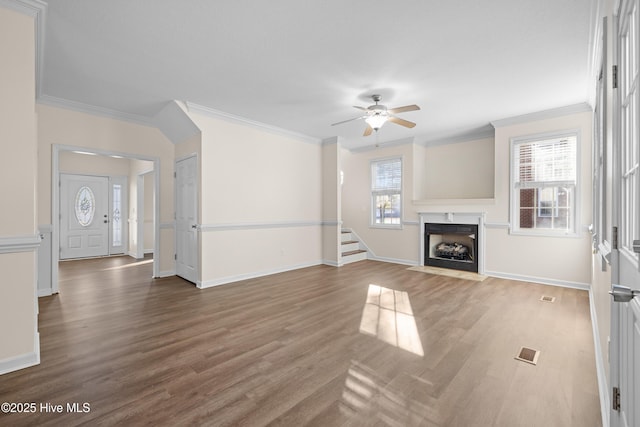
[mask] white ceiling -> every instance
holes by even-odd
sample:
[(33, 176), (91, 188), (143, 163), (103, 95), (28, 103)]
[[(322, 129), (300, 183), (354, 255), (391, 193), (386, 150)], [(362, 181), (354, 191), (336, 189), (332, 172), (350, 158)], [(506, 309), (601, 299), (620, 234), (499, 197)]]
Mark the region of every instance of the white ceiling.
[(57, 98), (137, 116), (152, 117), (170, 100), (186, 101), (319, 139), (338, 135), (345, 138), (345, 145), (352, 148), (376, 144), (376, 136), (362, 137), (365, 125), (361, 120), (334, 127), (330, 124), (360, 115), (353, 105), (370, 106), (370, 94), (379, 93), (388, 108), (417, 103), (422, 110), (400, 114), (418, 125), (410, 130), (388, 122), (378, 133), (378, 143), (414, 137), (419, 143), (490, 128), (489, 121), (586, 102), (589, 98), (591, 45), (596, 0), (391, 0), (273, 0), (269, 1), (153, 0), (48, 0), (41, 93), (46, 97)]

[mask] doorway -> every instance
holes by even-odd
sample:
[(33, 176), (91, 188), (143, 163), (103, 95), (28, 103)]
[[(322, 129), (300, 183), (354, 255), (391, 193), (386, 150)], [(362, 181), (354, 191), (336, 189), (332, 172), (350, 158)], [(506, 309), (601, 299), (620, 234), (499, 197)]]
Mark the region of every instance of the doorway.
[[(46, 295), (58, 293), (59, 261), (66, 259), (69, 254), (62, 255), (62, 239), (66, 239), (61, 226), (62, 204), (63, 198), (69, 199), (71, 190), (62, 190), (62, 176), (66, 174), (91, 176), (104, 178), (112, 174), (107, 191), (110, 203), (120, 197), (119, 217), (122, 235), (116, 230), (107, 231), (107, 254), (130, 254), (130, 242), (129, 227), (134, 217), (131, 210), (136, 204), (130, 202), (131, 189), (136, 183), (136, 176), (141, 170), (141, 164), (148, 168), (145, 170), (153, 175), (154, 184), (151, 190), (153, 194), (153, 215), (154, 255), (159, 253), (159, 194), (159, 170), (160, 160), (156, 157), (149, 157), (82, 147), (54, 145), (52, 153), (52, 196), (51, 203), (52, 223), (50, 253), (47, 258), (51, 261), (49, 266), (50, 274), (43, 274), (44, 277), (50, 277), (50, 283), (42, 283), (42, 291), (39, 283), (39, 294)], [(106, 172), (97, 167), (101, 160), (109, 159), (111, 166), (118, 162), (126, 165), (126, 171), (112, 168)], [(68, 169), (69, 155), (85, 156), (81, 162), (76, 162), (73, 170)], [(153, 257), (153, 277), (159, 277), (160, 268), (158, 257)], [(118, 216), (111, 205), (106, 219), (110, 221)], [(96, 212), (99, 208), (97, 203), (93, 221), (100, 218), (103, 222), (105, 213)], [(104, 249), (100, 252), (90, 256), (102, 256)], [(72, 210), (69, 215), (76, 216)], [(74, 201), (78, 193), (73, 194)], [(65, 201), (70, 207), (70, 200)]]

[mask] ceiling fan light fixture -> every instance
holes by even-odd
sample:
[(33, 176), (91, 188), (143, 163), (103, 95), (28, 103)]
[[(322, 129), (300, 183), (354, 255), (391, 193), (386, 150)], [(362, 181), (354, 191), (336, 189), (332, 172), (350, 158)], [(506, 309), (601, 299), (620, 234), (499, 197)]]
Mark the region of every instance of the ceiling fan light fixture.
[(367, 116), (365, 120), (365, 121), (370, 127), (376, 131), (381, 128), (388, 119), (389, 118), (387, 114), (377, 113)]

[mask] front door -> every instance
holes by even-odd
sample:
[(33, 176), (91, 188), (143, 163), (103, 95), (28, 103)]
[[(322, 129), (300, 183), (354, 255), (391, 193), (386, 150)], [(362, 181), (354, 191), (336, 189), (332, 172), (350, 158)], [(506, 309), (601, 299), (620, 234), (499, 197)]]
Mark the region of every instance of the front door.
[[(620, 4), (616, 31), (618, 68), (617, 108), (619, 112), (617, 127), (619, 137), (617, 155), (618, 166), (614, 184), (617, 188), (615, 205), (618, 209), (618, 244), (617, 263), (612, 263), (614, 270), (612, 275), (619, 285), (625, 286), (640, 293), (640, 169), (640, 104), (639, 73), (640, 49), (639, 0), (622, 0)], [(627, 302), (614, 302), (612, 306), (612, 352), (611, 367), (612, 383), (618, 384), (619, 400), (613, 395), (614, 405), (611, 418), (613, 426), (632, 427), (640, 426), (640, 294)]]
[(195, 156), (176, 162), (176, 274), (192, 282), (196, 283), (198, 276), (198, 265), (197, 261), (198, 255), (197, 215), (198, 203), (197, 168), (197, 159)]
[(82, 175), (60, 174), (60, 259), (80, 258), (102, 256), (109, 255), (109, 210), (108, 195), (109, 181), (107, 177), (86, 176)]

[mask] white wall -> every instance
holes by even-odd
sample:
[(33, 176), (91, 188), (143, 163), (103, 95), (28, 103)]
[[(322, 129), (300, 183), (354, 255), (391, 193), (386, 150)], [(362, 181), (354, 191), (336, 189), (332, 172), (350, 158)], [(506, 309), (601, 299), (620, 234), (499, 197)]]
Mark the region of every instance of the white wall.
[(36, 217), (37, 204), (36, 181), (38, 173), (35, 116), (35, 36), (34, 18), (0, 6), (0, 57), (2, 61), (0, 72), (0, 114), (2, 121), (0, 128), (0, 148), (4, 154), (0, 158), (0, 193), (4, 205), (0, 212), (0, 306), (0, 374), (19, 369), (39, 363), (39, 338), (37, 330), (37, 293), (36, 251), (39, 245)]
[(319, 263), (322, 259), (321, 217), (322, 213), (322, 158), (320, 145), (303, 142), (296, 138), (196, 113), (190, 113), (190, 117), (202, 131), (200, 163), (201, 184), (200, 188), (201, 256), (201, 286), (209, 286)]

